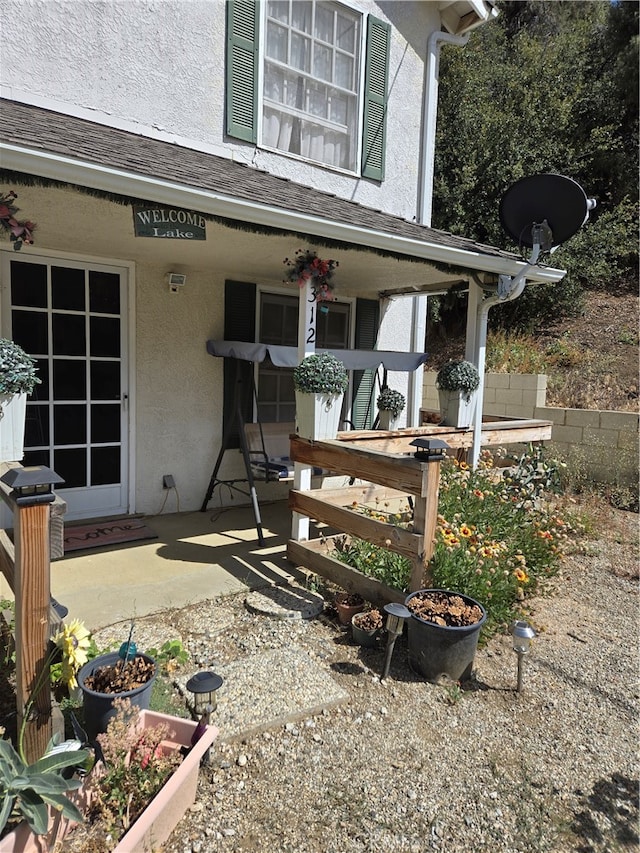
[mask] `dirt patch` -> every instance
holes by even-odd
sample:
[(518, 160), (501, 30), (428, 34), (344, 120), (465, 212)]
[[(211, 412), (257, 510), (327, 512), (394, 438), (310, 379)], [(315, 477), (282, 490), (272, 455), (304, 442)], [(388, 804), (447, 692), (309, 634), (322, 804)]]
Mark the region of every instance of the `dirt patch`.
[[(562, 320), (535, 335), (541, 351), (549, 350), (555, 353), (553, 366), (548, 372), (547, 406), (622, 411), (638, 411), (639, 388), (638, 351), (639, 298), (637, 293), (628, 291), (617, 294), (588, 291), (585, 296), (584, 309), (579, 316)], [(428, 335), (427, 348), (430, 358), (426, 366), (427, 370), (436, 370), (450, 358), (461, 358), (464, 354), (464, 327), (460, 325), (450, 331), (441, 330)]]

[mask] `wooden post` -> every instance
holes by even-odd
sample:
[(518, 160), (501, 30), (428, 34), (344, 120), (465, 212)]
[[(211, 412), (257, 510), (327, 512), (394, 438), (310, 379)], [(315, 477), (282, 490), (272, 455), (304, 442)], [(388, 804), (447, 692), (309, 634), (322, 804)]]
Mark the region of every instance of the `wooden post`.
[[(14, 506), (15, 556), (14, 588), (16, 609), (16, 650), (17, 718), (19, 733), (25, 714), (25, 706), (31, 697), (33, 702), (30, 714), (25, 724), (24, 749), (26, 759), (29, 763), (42, 756), (51, 737), (51, 697), (49, 675), (45, 670), (49, 643), (50, 569), (49, 521), (50, 505), (46, 503), (22, 507)], [(32, 696), (34, 689), (40, 685), (36, 695)]]
[(426, 481), (422, 496), (415, 498), (414, 508), (413, 533), (422, 535), (422, 553), (413, 563), (409, 588), (411, 592), (430, 587), (431, 581), (428, 566), (434, 551), (434, 543), (437, 525), (440, 470), (441, 461), (437, 459), (424, 464), (426, 468)]

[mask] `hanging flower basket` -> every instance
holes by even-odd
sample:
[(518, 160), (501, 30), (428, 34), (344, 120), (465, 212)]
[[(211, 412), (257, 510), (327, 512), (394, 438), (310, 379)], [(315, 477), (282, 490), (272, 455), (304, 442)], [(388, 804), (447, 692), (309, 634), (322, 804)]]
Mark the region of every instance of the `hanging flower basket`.
[(33, 232), (36, 228), (36, 224), (28, 220), (18, 220), (17, 217), (19, 210), (14, 203), (18, 195), (13, 191), (10, 192), (0, 197), (0, 224), (4, 230), (9, 232), (11, 242), (13, 242), (13, 247), (16, 251), (20, 250), (23, 244), (33, 244)]
[(315, 251), (309, 249), (303, 250), (296, 250), (294, 259), (286, 258), (283, 263), (289, 267), (285, 280), (286, 283), (296, 283), (301, 289), (310, 281), (317, 302), (332, 301), (336, 298), (333, 293), (333, 286), (330, 282), (339, 263), (332, 259), (324, 260), (319, 258)]

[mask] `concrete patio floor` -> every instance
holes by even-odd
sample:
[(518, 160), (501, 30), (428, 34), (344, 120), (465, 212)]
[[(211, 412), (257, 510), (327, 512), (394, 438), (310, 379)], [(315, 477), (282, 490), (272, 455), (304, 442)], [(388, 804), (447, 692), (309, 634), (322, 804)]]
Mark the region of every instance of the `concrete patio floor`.
[(209, 599), (259, 588), (291, 579), (303, 580), (303, 575), (286, 559), (285, 550), (291, 529), (291, 514), (286, 501), (260, 504), (265, 547), (259, 547), (253, 512), (250, 507), (234, 507), (223, 510), (209, 510), (144, 517), (144, 523), (158, 535), (157, 539), (115, 545), (73, 553), (51, 564), (51, 594), (69, 610), (69, 619), (79, 618), (93, 631), (122, 620), (145, 616), (173, 607), (182, 607)]

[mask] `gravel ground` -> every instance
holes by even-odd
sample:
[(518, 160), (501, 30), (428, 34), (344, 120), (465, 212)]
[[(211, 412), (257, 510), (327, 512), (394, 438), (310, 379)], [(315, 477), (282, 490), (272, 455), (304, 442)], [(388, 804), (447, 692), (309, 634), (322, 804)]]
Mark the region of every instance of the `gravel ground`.
[[(197, 802), (162, 849), (168, 853), (242, 853), (249, 851), (328, 853), (419, 851), (522, 853), (533, 851), (638, 851), (638, 713), (640, 702), (638, 651), (637, 516), (618, 512), (586, 554), (568, 558), (551, 594), (533, 602), (532, 622), (539, 633), (525, 662), (523, 693), (515, 693), (516, 661), (508, 636), (497, 636), (476, 654), (474, 678), (461, 692), (455, 685), (431, 685), (413, 674), (407, 664), (406, 640), (397, 641), (389, 679), (379, 682), (385, 650), (359, 648), (327, 610), (322, 617), (298, 621), (275, 619), (249, 612), (242, 596), (173, 612), (170, 617), (198, 664), (239, 662), (270, 649), (299, 648), (328, 672), (349, 698), (313, 716), (229, 742), (222, 731), (209, 764), (201, 772)], [(220, 608), (222, 631), (211, 632), (211, 608)]]

